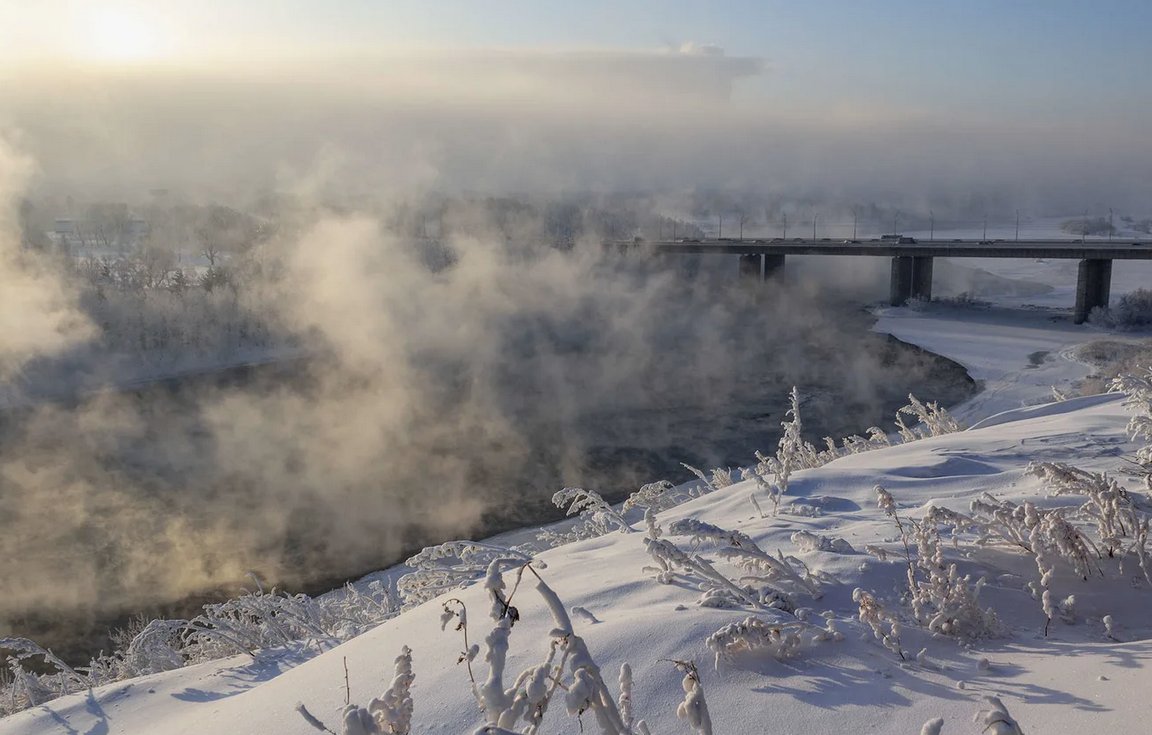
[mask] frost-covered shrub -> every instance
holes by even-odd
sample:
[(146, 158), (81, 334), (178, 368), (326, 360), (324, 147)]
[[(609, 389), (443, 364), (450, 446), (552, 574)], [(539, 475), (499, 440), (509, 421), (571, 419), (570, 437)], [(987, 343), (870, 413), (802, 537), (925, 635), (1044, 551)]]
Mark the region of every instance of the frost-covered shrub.
[(677, 668), (685, 673), (682, 683), (682, 687), (685, 693), (685, 698), (679, 705), (677, 709), (677, 716), (687, 721), (690, 726), (699, 735), (712, 735), (712, 725), (702, 686), (696, 666), (691, 662), (675, 661)]
[(731, 661), (742, 654), (762, 652), (769, 654), (781, 662), (799, 655), (802, 650), (818, 641), (828, 640), (830, 631), (796, 620), (785, 622), (767, 622), (753, 615), (739, 622), (729, 624), (719, 629), (706, 640), (706, 645), (715, 655), (715, 665), (718, 669), (723, 661)]
[(758, 546), (751, 537), (739, 531), (727, 530), (693, 518), (688, 518), (674, 521), (668, 526), (668, 534), (675, 536), (689, 536), (694, 546), (706, 541), (726, 545), (759, 550)]
[(871, 628), (874, 638), (879, 641), (887, 648), (895, 653), (903, 660), (904, 656), (900, 641), (901, 628), (898, 618), (887, 610), (870, 592), (857, 587), (853, 593), (853, 601), (857, 603), (859, 609), (858, 614), (860, 621), (866, 624)]
[[(634, 508), (652, 509), (656, 512), (664, 511), (688, 501), (697, 495), (690, 490), (680, 492), (672, 483), (665, 480), (646, 484), (628, 497), (622, 505), (622, 511), (626, 512)], [(699, 470), (683, 465), (699, 476), (705, 483), (709, 482)], [(714, 488), (709, 484), (707, 489), (710, 491)]]
[(1152, 324), (1152, 291), (1144, 289), (1137, 290), (1121, 295), (1112, 306), (1106, 308), (1096, 307), (1089, 316), (1090, 323), (1109, 328), (1120, 330), (1135, 330), (1144, 329)]
[[(978, 638), (1000, 634), (1002, 627), (994, 610), (980, 606), (978, 594), (987, 581), (982, 578), (973, 583), (969, 577), (960, 575), (955, 564), (945, 564), (940, 529), (941, 522), (952, 521), (955, 526), (962, 517), (945, 509), (930, 507), (920, 522), (907, 518), (907, 525), (902, 521), (893, 498), (883, 487), (875, 486), (879, 507), (894, 520), (902, 542), (907, 570), (908, 603), (918, 624), (932, 632), (962, 638)], [(913, 546), (917, 550), (914, 558), (912, 553)]]
[[(63, 695), (92, 688), (93, 684), (90, 678), (76, 671), (50, 651), (25, 638), (1, 638), (0, 648), (14, 652), (7, 659), (9, 678), (4, 687), (0, 687), (0, 713), (8, 714), (39, 705)], [(31, 658), (41, 658), (44, 663), (55, 668), (56, 673), (39, 675), (26, 670), (21, 664)]]
[[(900, 408), (897, 412), (896, 420), (902, 436), (908, 441), (914, 440), (918, 438), (939, 436), (960, 431), (961, 427), (957, 420), (935, 402), (924, 404), (913, 395), (909, 394), (909, 405)], [(915, 428), (911, 429), (905, 425), (902, 419), (902, 414), (915, 418), (919, 423)]]
[[(11, 713), (67, 694), (114, 682), (171, 670), (240, 653), (258, 657), (262, 650), (306, 640), (336, 643), (353, 637), (400, 613), (400, 603), (376, 581), (363, 590), (351, 586), (320, 598), (257, 589), (225, 602), (205, 605), (202, 614), (189, 620), (155, 620), (135, 625), (130, 634), (116, 636), (122, 643), (114, 652), (93, 657), (88, 666), (74, 669), (35, 643), (22, 639), (0, 640), (0, 647), (18, 652), (8, 660), (13, 682), (0, 685), (0, 712)], [(39, 674), (26, 670), (20, 663), (31, 657), (39, 657), (57, 669), (57, 673)]]
[(916, 569), (919, 573), (911, 586), (909, 603), (918, 622), (929, 631), (959, 638), (980, 638), (999, 634), (1003, 629), (994, 610), (980, 605), (979, 594), (986, 581), (983, 577), (973, 583), (969, 577), (959, 575), (956, 564), (945, 564), (942, 541), (936, 524), (926, 519), (914, 526), (914, 539), (917, 550)]
[(519, 548), (508, 548), (471, 541), (454, 541), (425, 548), (404, 562), (414, 570), (397, 580), (397, 590), (405, 608), (414, 607), (449, 591), (470, 585), (484, 577), (492, 561), (499, 561), (506, 566), (518, 566), (532, 560), (532, 554)]
[(1074, 514), (1075, 519), (1095, 523), (1100, 544), (1110, 558), (1124, 547), (1126, 540), (1130, 541), (1137, 536), (1142, 523), (1147, 523), (1141, 512), (1152, 510), (1152, 502), (1146, 496), (1128, 491), (1106, 473), (1092, 473), (1063, 463), (1031, 462), (1024, 473), (1041, 478), (1053, 496), (1073, 495), (1086, 497), (1086, 501)]
[(856, 552), (852, 545), (844, 539), (815, 534), (805, 530), (792, 533), (790, 540), (803, 551), (823, 551), (842, 554), (850, 554)]
[(792, 417), (780, 423), (785, 431), (778, 442), (778, 450), (772, 458), (756, 452), (758, 463), (755, 467), (743, 470), (743, 480), (756, 480), (758, 488), (766, 493), (773, 502), (773, 515), (776, 515), (781, 497), (787, 492), (789, 477), (793, 471), (821, 466), (827, 460), (822, 460), (819, 453), (812, 444), (804, 440), (801, 433), (803, 428), (800, 413), (798, 389), (794, 386), (790, 393), (790, 406), (785, 415)]
[(1127, 426), (1127, 433), (1133, 440), (1142, 439), (1149, 443), (1137, 451), (1137, 460), (1146, 468), (1145, 478), (1148, 489), (1152, 492), (1152, 473), (1147, 470), (1152, 463), (1152, 368), (1143, 375), (1122, 375), (1114, 379), (1110, 387), (1110, 392), (1118, 392), (1126, 395), (1124, 405), (1134, 412)]
[[(579, 514), (581, 521), (568, 532), (544, 531), (537, 535), (537, 539), (554, 547), (580, 540), (602, 536), (615, 530), (621, 533), (631, 533), (632, 529), (622, 515), (603, 500), (599, 494), (591, 490), (569, 487), (555, 493), (552, 499), (554, 504), (561, 509), (567, 507), (567, 515)], [(654, 490), (647, 496), (651, 499), (660, 495)]]

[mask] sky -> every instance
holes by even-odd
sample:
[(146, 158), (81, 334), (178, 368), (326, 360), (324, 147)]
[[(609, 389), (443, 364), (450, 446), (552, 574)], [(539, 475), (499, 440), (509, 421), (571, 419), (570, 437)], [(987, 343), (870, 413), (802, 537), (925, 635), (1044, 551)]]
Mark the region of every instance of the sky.
[[(88, 180), (116, 181), (127, 169), (211, 144), (220, 154), (179, 161), (181, 172), (208, 178), (239, 151), (265, 153), (265, 171), (313, 168), (322, 148), (356, 160), (385, 133), (399, 155), (387, 159), (388, 166), (420, 164), (437, 179), (455, 178), (465, 186), (535, 186), (545, 178), (559, 186), (645, 185), (670, 179), (742, 186), (770, 168), (792, 182), (825, 178), (838, 188), (846, 161), (865, 183), (884, 178), (892, 189), (924, 190), (931, 175), (956, 171), (956, 178), (1020, 188), (1029, 181), (1065, 186), (1053, 177), (1072, 169), (1082, 182), (1066, 199), (1077, 203), (1106, 183), (1131, 200), (1151, 199), (1152, 154), (1143, 143), (1151, 126), (1152, 2), (1132, 0), (973, 0), (944, 3), (904, 0), (806, 2), (774, 0), (484, 0), (0, 0), (0, 91), (0, 131), (16, 129), (48, 173), (108, 151), (119, 158), (89, 165)], [(531, 183), (523, 172), (488, 174), (513, 158), (550, 174)], [(258, 167), (247, 157), (239, 168), (246, 175)], [(650, 176), (632, 176), (637, 165), (651, 166)], [(675, 109), (677, 117), (638, 113)], [(215, 119), (187, 123), (211, 109)]]
[(1146, 71), (1152, 67), (1152, 46), (1146, 39), (1152, 24), (1152, 4), (1135, 0), (1107, 0), (1093, 4), (1071, 0), (983, 0), (944, 3), (909, 0), (806, 2), (768, 0), (684, 1), (638, 0), (489, 0), (203, 0), (109, 0), (105, 2), (70, 0), (0, 0), (0, 53), (10, 61), (71, 57), (89, 61), (202, 62), (216, 55), (282, 55), (347, 52), (402, 52), (414, 49), (657, 50), (691, 45), (720, 47), (727, 55), (764, 60), (765, 73), (739, 86), (740, 100), (804, 106), (884, 103), (910, 111), (947, 112), (994, 106), (1001, 116), (1050, 114), (1096, 108), (1148, 110)]

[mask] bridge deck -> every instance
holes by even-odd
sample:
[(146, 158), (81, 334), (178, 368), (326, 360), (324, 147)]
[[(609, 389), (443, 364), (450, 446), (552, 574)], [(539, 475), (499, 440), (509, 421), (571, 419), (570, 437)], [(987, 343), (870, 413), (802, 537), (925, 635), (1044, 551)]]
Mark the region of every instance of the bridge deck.
[(823, 240), (781, 241), (743, 239), (739, 240), (670, 241), (641, 242), (637, 246), (652, 249), (660, 253), (697, 253), (744, 255), (808, 255), (942, 257), (964, 258), (981, 257), (1005, 258), (1085, 259), (1152, 259), (1152, 241), (1092, 241), (1085, 243), (1063, 240), (1028, 240), (993, 242), (985, 245), (979, 241), (923, 241), (913, 244), (901, 244), (868, 239), (857, 243)]

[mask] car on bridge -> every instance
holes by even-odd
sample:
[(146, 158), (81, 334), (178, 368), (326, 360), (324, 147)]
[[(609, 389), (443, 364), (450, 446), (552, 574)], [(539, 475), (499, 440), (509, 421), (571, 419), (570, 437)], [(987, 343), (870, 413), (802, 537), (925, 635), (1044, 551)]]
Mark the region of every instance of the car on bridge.
[(900, 236), (898, 240), (896, 240), (897, 244), (916, 244), (917, 240), (915, 238), (906, 236)]
[(844, 239), (846, 240), (842, 240), (843, 244), (860, 244), (861, 241), (854, 239), (848, 240), (850, 239)]

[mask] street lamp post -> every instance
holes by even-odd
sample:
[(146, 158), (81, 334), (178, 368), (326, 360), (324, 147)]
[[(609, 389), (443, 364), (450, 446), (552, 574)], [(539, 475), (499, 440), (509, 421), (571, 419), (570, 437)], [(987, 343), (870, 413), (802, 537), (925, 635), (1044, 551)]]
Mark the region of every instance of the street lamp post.
[(1110, 242), (1112, 240), (1113, 226), (1113, 210), (1110, 206), (1109, 211), (1109, 227), (1108, 238)]
[(1017, 208), (1016, 213), (1015, 239), (1017, 242), (1019, 239), (1019, 211)]
[(934, 211), (930, 210), (930, 241), (934, 241)]
[(893, 217), (893, 235), (898, 234), (897, 226), (897, 222), (898, 218), (901, 213), (900, 210), (897, 210)]
[(812, 239), (815, 243), (816, 239), (816, 235), (817, 219), (818, 215), (814, 213), (813, 218), (813, 230)]
[(857, 239), (857, 229), (858, 211), (855, 207), (853, 210), (853, 234), (852, 238), (853, 240)]
[(782, 239), (786, 239), (787, 231), (787, 216), (785, 212), (783, 215), (783, 230)]
[(717, 240), (722, 239), (722, 225), (723, 221), (722, 214), (718, 215), (719, 219), (718, 231)]
[(985, 213), (983, 224), (983, 232), (982, 241), (987, 242), (987, 216)]

